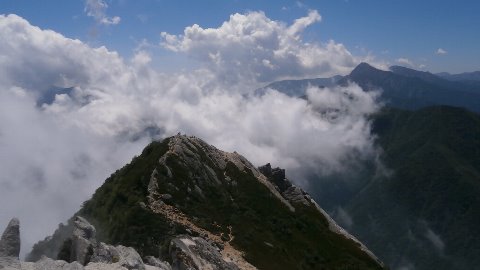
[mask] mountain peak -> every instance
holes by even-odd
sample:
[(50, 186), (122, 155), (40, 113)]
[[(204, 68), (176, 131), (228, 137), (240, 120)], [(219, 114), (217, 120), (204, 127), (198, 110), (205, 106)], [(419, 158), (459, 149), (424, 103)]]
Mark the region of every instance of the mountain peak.
[(369, 64), (365, 62), (362, 62), (356, 66), (352, 71), (351, 73), (365, 72), (368, 71), (374, 71), (379, 70)]
[(351, 79), (349, 80), (355, 81), (360, 80), (361, 82), (365, 78), (382, 76), (386, 76), (390, 72), (386, 71), (380, 70), (374, 67), (367, 63), (363, 62), (358, 65), (358, 66), (354, 68), (348, 76), (346, 76), (346, 79)]
[[(221, 185), (223, 180), (229, 181), (229, 177), (225, 176), (224, 179), (215, 174), (213, 168), (217, 168), (222, 171), (226, 171), (228, 163), (235, 165), (237, 169), (244, 173), (251, 173), (261, 183), (266, 187), (283, 203), (292, 211), (296, 209), (286, 200), (282, 196), (260, 171), (244, 157), (236, 152), (231, 153), (220, 150), (197, 137), (178, 134), (169, 138), (168, 141), (169, 150), (159, 159), (159, 164), (170, 171), (166, 163), (167, 159), (173, 155), (181, 159), (183, 163), (189, 167), (194, 168), (201, 174), (203, 180), (215, 185)], [(154, 192), (152, 188), (156, 185), (152, 177), (149, 186), (149, 192)]]

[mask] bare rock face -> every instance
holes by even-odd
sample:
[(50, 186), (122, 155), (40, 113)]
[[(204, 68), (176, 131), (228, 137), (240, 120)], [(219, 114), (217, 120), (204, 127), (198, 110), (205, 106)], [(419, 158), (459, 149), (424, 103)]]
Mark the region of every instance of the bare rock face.
[(9, 223), (6, 228), (0, 240), (0, 257), (14, 257), (18, 259), (20, 251), (20, 232), (19, 219), (13, 218)]
[(240, 270), (234, 263), (224, 261), (221, 254), (218, 249), (204, 239), (199, 237), (193, 237), (184, 235), (186, 236), (180, 236), (172, 239), (170, 246), (170, 253), (173, 263), (172, 265), (173, 269), (190, 270), (212, 269), (213, 270)]
[(146, 265), (137, 251), (130, 247), (120, 246), (112, 246), (101, 242), (97, 244), (96, 235), (96, 229), (84, 218), (77, 216), (74, 222), (75, 225), (72, 238), (68, 240), (66, 248), (70, 255), (70, 262), (63, 260), (55, 260), (44, 256), (39, 260), (35, 262), (20, 262), (19, 258), (20, 246), (19, 223), (18, 219), (12, 219), (8, 225), (0, 241), (0, 270), (172, 270), (169, 264), (153, 257), (148, 260), (152, 265)]

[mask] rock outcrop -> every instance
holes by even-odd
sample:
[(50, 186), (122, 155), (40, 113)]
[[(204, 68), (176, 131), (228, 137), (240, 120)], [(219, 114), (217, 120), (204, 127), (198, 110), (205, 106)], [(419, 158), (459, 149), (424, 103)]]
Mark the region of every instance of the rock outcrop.
[(20, 230), (19, 219), (13, 218), (9, 223), (2, 236), (0, 240), (0, 257), (14, 257), (18, 258), (20, 250)]
[(169, 252), (173, 263), (173, 267), (167, 262), (148, 255), (144, 261), (135, 249), (121, 245), (113, 246), (96, 240), (96, 228), (83, 218), (76, 215), (74, 222), (74, 228), (72, 237), (66, 240), (64, 247), (61, 253), (70, 255), (68, 260), (55, 260), (44, 256), (36, 262), (20, 262), (18, 258), (20, 249), (19, 221), (13, 218), (2, 237), (0, 259), (0, 269), (11, 270), (95, 270), (181, 270), (187, 269), (238, 270), (241, 269), (232, 262), (227, 262), (223, 258), (219, 248), (214, 244), (200, 237), (194, 237), (186, 235), (181, 235), (171, 240)]
[(267, 177), (268, 181), (270, 181), (275, 187), (282, 196), (284, 198), (291, 203), (300, 203), (308, 206), (312, 204), (310, 195), (300, 188), (294, 185), (287, 179), (285, 174), (285, 170), (280, 168), (272, 168), (270, 163), (267, 164), (258, 168), (261, 173)]
[(20, 227), (18, 219), (14, 218), (9, 222), (0, 240), (0, 269), (19, 269), (20, 267), (19, 255), (20, 249), (20, 233), (19, 229)]
[(93, 254), (93, 249), (96, 244), (96, 229), (89, 223), (83, 218), (79, 216), (75, 217), (73, 234), (71, 244), (70, 261), (76, 261), (82, 264), (82, 265), (86, 265), (90, 260), (90, 258)]
[(20, 262), (19, 258), (20, 246), (20, 240), (19, 223), (18, 219), (12, 219), (3, 234), (0, 243), (0, 269), (11, 270), (118, 270), (172, 270), (169, 263), (153, 257), (149, 257), (146, 261), (152, 265), (145, 264), (141, 257), (135, 249), (120, 245), (116, 246), (112, 246), (96, 240), (96, 228), (83, 218), (77, 215), (74, 221), (74, 228), (72, 237), (66, 240), (59, 256), (66, 260), (56, 260), (44, 256), (39, 260), (35, 262)]

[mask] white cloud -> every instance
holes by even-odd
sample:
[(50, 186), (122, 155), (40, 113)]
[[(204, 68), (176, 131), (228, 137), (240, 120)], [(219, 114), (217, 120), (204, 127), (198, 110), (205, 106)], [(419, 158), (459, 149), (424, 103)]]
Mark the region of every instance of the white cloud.
[(291, 25), (269, 19), (263, 12), (252, 12), (245, 14), (234, 14), (218, 28), (203, 28), (196, 24), (185, 28), (183, 35), (175, 35), (164, 32), (161, 33), (163, 40), (160, 44), (166, 49), (177, 52), (183, 52), (204, 64), (230, 84), (247, 81), (264, 83), (279, 79), (321, 76), (330, 76), (349, 73), (356, 65), (365, 59), (353, 56), (344, 45), (331, 40), (325, 43), (307, 43), (302, 40), (302, 33), (309, 26), (321, 20), (320, 14), (313, 9), (307, 16), (295, 20)]
[(395, 61), (397, 62), (404, 65), (411, 66), (409, 67), (414, 67), (415, 65), (412, 61), (406, 58), (399, 58)]
[(103, 0), (85, 0), (85, 11), (87, 14), (87, 16), (93, 17), (96, 21), (98, 23), (106, 25), (115, 25), (120, 23), (121, 18), (117, 16), (112, 17), (108, 17), (106, 14), (106, 9), (108, 8), (108, 4)]
[(91, 133), (87, 130), (65, 124), (60, 121), (53, 115), (41, 111), (35, 107), (35, 100), (29, 96), (22, 96), (2, 87), (0, 93), (0, 158), (2, 175), (0, 177), (0, 203), (3, 207), (0, 216), (0, 225), (4, 228), (9, 218), (16, 216), (21, 219), (22, 235), (22, 254), (25, 254), (34, 243), (51, 233), (59, 222), (63, 222), (79, 208), (80, 204), (90, 196), (99, 184), (99, 179), (104, 179), (131, 159), (148, 141), (147, 137), (138, 142), (134, 142)]
[(441, 48), (438, 48), (436, 52), (436, 54), (440, 55), (444, 55), (448, 53), (447, 51)]
[[(362, 91), (356, 84), (345, 88), (330, 89), (309, 88), (306, 100), (290, 97), (270, 89), (264, 96), (246, 96), (241, 94), (251, 89), (251, 84), (278, 77), (310, 75), (318, 71), (326, 73), (345, 70), (356, 62), (343, 45), (330, 42), (324, 45), (311, 45), (301, 42), (299, 35), (307, 25), (320, 19), (318, 13), (312, 12), (308, 16), (297, 21), (290, 26), (267, 19), (263, 13), (250, 13), (246, 15), (234, 15), (218, 29), (203, 29), (198, 25), (186, 29), (183, 37), (164, 34), (165, 46), (204, 61), (207, 65), (187, 73), (163, 74), (149, 67), (151, 59), (147, 52), (139, 50), (129, 62), (104, 47), (92, 48), (80, 41), (67, 38), (57, 33), (30, 25), (26, 20), (14, 15), (0, 16), (0, 94), (0, 187), (0, 224), (4, 224), (14, 215), (22, 220), (23, 255), (33, 242), (51, 233), (58, 223), (66, 220), (106, 177), (129, 160), (145, 146), (150, 137), (163, 137), (180, 132), (198, 136), (222, 149), (240, 152), (257, 165), (269, 162), (285, 168), (290, 175), (301, 176), (300, 172), (308, 170), (323, 174), (346, 169), (346, 160), (369, 157), (374, 151), (367, 115), (378, 110), (375, 93)], [(242, 76), (233, 79), (220, 66)], [(51, 94), (52, 104), (37, 104)], [(250, 78), (244, 83), (239, 78)], [(293, 67), (288, 67), (288, 61), (292, 61)], [(320, 62), (311, 61), (312, 56)]]

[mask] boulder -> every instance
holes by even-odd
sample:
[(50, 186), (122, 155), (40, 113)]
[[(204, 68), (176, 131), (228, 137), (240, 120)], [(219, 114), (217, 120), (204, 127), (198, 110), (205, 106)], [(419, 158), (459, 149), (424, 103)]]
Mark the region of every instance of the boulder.
[(97, 245), (93, 247), (93, 253), (90, 260), (91, 263), (106, 264), (117, 264), (130, 270), (134, 269), (137, 270), (145, 270), (145, 266), (140, 256), (136, 250), (130, 247), (121, 246), (121, 245), (115, 247), (102, 242)]
[(45, 269), (52, 270), (82, 270), (85, 268), (80, 263), (76, 262), (69, 263), (65, 261), (61, 260), (54, 260), (50, 258), (44, 256), (38, 261), (34, 263), (30, 262), (22, 262), (21, 265), (21, 270), (47, 270)]
[(118, 250), (113, 246), (100, 242), (94, 249), (94, 251), (90, 261), (96, 263), (116, 263), (120, 261), (120, 254)]
[(145, 270), (145, 266), (142, 259), (141, 258), (137, 251), (131, 247), (127, 247), (119, 245), (116, 248), (120, 255), (119, 262), (123, 267), (125, 267), (130, 270), (134, 269), (137, 270)]

